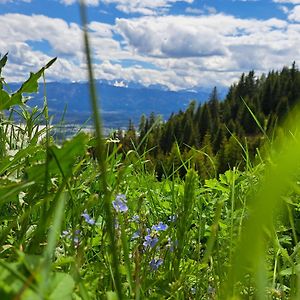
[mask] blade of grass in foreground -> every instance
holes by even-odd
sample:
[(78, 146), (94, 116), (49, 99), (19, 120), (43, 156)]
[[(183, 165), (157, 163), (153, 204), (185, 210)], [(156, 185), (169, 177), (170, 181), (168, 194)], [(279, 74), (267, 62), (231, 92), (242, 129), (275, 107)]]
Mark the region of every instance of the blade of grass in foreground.
[(98, 104), (97, 99), (98, 101), (95, 85), (93, 71), (91, 54), (88, 34), (87, 31), (87, 20), (86, 9), (84, 0), (80, 0), (80, 10), (82, 23), (83, 27), (84, 37), (84, 43), (87, 63), (88, 71), (89, 84), (91, 105), (92, 105), (94, 123), (97, 143), (96, 148), (96, 157), (99, 165), (99, 169), (101, 176), (101, 182), (100, 182), (104, 196), (104, 207), (106, 219), (106, 224), (110, 240), (112, 253), (112, 261), (114, 273), (114, 280), (116, 287), (116, 289), (119, 299), (122, 299), (122, 292), (120, 276), (119, 269), (118, 254), (116, 245), (115, 241), (113, 221), (112, 217), (111, 208), (111, 194), (108, 189), (107, 183), (106, 172), (107, 172), (105, 156), (105, 145), (103, 140), (102, 131), (102, 121), (99, 112)]
[(238, 292), (236, 289), (237, 282), (243, 281), (244, 276), (248, 273), (253, 273), (256, 287), (256, 299), (267, 299), (266, 290), (268, 286), (268, 280), (266, 266), (266, 246), (267, 240), (271, 238), (270, 234), (274, 225), (274, 219), (282, 204), (282, 195), (288, 188), (290, 183), (299, 170), (300, 164), (299, 158), (300, 148), (300, 125), (298, 121), (300, 116), (300, 111), (298, 110), (291, 115), (289, 120), (294, 123), (286, 124), (285, 131), (294, 134), (288, 134), (283, 137), (274, 144), (270, 158), (272, 163), (266, 168), (266, 172), (259, 191), (256, 196), (248, 201), (249, 205), (249, 216), (242, 231), (241, 239), (240, 239), (234, 256), (231, 263), (231, 269), (229, 275), (229, 279), (222, 289), (222, 299), (231, 299), (232, 296), (238, 297)]

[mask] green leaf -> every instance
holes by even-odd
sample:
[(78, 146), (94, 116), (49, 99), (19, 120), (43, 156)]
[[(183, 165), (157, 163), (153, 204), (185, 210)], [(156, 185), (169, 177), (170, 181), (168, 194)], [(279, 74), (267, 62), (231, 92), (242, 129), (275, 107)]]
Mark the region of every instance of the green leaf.
[(20, 259), (23, 263), (24, 265), (30, 273), (34, 273), (39, 267), (41, 264), (42, 260), (42, 256), (38, 255), (35, 255), (25, 254), (21, 252), (19, 252)]
[[(4, 172), (9, 173), (13, 172), (16, 168), (20, 168), (25, 160), (24, 159), (29, 157), (34, 154), (35, 154), (36, 157), (38, 153), (39, 154), (38, 150), (40, 149), (40, 146), (33, 145), (29, 145), (27, 148), (19, 150), (12, 158), (8, 156), (0, 162), (0, 176), (2, 176)], [(39, 161), (35, 156), (35, 161)]]
[(23, 105), (23, 103), (22, 98), (23, 98), (21, 93), (16, 93), (12, 94), (11, 98), (11, 102), (8, 104), (10, 104), (9, 107), (13, 106), (14, 105)]
[[(2, 86), (1, 85), (0, 94), (0, 110), (7, 109), (14, 105), (23, 105), (23, 98), (22, 94), (25, 93), (36, 93), (38, 90), (38, 81), (46, 69), (50, 67), (56, 60), (58, 58), (54, 58), (51, 60), (43, 67), (36, 73), (30, 73), (30, 77), (26, 80), (18, 90), (10, 96), (6, 91), (2, 90)], [(3, 67), (5, 64), (7, 60), (7, 53), (0, 61), (0, 75), (1, 73), (1, 66)]]
[(2, 110), (6, 109), (10, 107), (10, 102), (11, 98), (9, 94), (5, 91), (1, 89), (0, 90), (0, 110)]
[(7, 61), (7, 59), (8, 53), (7, 53), (1, 58), (0, 63), (0, 73), (1, 75), (1, 70), (5, 65)]
[(109, 290), (106, 294), (107, 296), (107, 300), (118, 300), (118, 296), (116, 292), (110, 291)]
[[(20, 265), (16, 263), (8, 263), (4, 260), (0, 260), (0, 295), (4, 289), (6, 293), (10, 293), (12, 295), (16, 295), (20, 290), (21, 287), (25, 285), (30, 289), (33, 291), (36, 291), (35, 286), (32, 284), (28, 284), (28, 282), (27, 277), (24, 276), (19, 269), (20, 269)], [(4, 298), (0, 297), (2, 298), (0, 299), (6, 299)]]
[[(85, 154), (85, 151), (88, 137), (84, 133), (80, 133), (75, 137), (71, 140), (66, 142), (61, 148), (54, 146), (50, 147), (49, 151), (51, 155), (48, 165), (48, 169), (51, 174), (59, 174), (66, 178), (71, 172), (76, 161), (80, 156)], [(39, 164), (31, 167), (27, 170), (28, 177), (35, 181), (43, 181), (44, 179), (46, 164)]]
[(46, 299), (53, 300), (65, 300), (72, 299), (72, 295), (75, 285), (73, 278), (69, 275), (64, 273), (57, 273), (53, 276), (55, 277), (51, 279), (51, 291), (49, 297)]
[(31, 186), (35, 183), (34, 182), (30, 182), (10, 183), (4, 183), (4, 184), (0, 181), (1, 186), (0, 187), (0, 207), (5, 203), (11, 201), (16, 201), (18, 200), (17, 195), (22, 191), (23, 191), (30, 186)]
[(289, 276), (297, 274), (299, 274), (300, 270), (300, 264), (297, 265), (292, 268), (288, 268), (280, 271), (280, 275), (283, 276)]
[(20, 88), (15, 94), (22, 93), (36, 93), (38, 90), (38, 80), (42, 75), (46, 69), (50, 67), (56, 60), (58, 58), (54, 58), (47, 63), (46, 66), (42, 67), (37, 73), (30, 73), (30, 76), (28, 80), (24, 82)]

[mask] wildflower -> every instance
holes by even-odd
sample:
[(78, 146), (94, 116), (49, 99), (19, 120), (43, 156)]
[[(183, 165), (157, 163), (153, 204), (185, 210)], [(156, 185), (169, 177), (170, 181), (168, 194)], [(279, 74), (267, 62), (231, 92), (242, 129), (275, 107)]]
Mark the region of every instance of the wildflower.
[(152, 226), (152, 230), (161, 231), (165, 231), (168, 227), (168, 225), (161, 222), (159, 222), (158, 225), (154, 225)]
[[(78, 246), (80, 242), (79, 238), (80, 234), (81, 231), (79, 230), (75, 230), (73, 238), (73, 241), (76, 247)], [(71, 239), (72, 237), (72, 235), (70, 231), (68, 230), (64, 230), (61, 235), (64, 238)]]
[(69, 230), (65, 230), (63, 231), (61, 236), (64, 238), (71, 236), (70, 235), (70, 231)]
[(195, 295), (196, 293), (196, 289), (197, 288), (193, 287), (191, 289), (191, 294)]
[(128, 211), (128, 206), (126, 204), (127, 200), (125, 195), (123, 194), (118, 194), (116, 197), (115, 201), (112, 202), (113, 206), (117, 213), (118, 212), (124, 212)]
[(131, 219), (132, 222), (134, 222), (138, 223), (140, 219), (141, 218), (137, 215), (134, 215)]
[(73, 240), (75, 247), (78, 247), (80, 243), (79, 234), (80, 236), (81, 231), (79, 230), (75, 230)]
[(149, 234), (145, 236), (145, 240), (143, 244), (143, 245), (145, 248), (149, 246), (150, 248), (154, 248), (155, 246), (158, 242), (158, 238), (156, 236), (152, 236)]
[(87, 212), (87, 210), (84, 210), (84, 213), (80, 215), (83, 216), (85, 220), (88, 224), (93, 225), (95, 224), (95, 220), (92, 218), (90, 216)]
[(140, 237), (140, 230), (139, 230), (135, 232), (134, 233), (132, 236), (131, 240), (132, 240), (136, 239)]
[(157, 270), (159, 266), (163, 264), (163, 259), (160, 258), (156, 260), (154, 259), (152, 259), (149, 264), (152, 269), (152, 270), (156, 271)]

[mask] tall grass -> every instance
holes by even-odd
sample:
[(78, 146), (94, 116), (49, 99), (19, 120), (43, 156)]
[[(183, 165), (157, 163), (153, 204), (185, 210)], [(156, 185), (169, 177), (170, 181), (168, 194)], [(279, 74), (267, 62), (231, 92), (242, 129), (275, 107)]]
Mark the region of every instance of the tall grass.
[[(84, 32), (84, 40), (95, 129), (95, 137), (81, 133), (57, 146), (51, 136), (51, 120), (47, 111), (47, 92), (44, 84), (45, 107), (41, 110), (28, 107), (24, 94), (37, 92), (37, 79), (45, 77), (45, 71), (56, 60), (51, 60), (45, 67), (32, 74), (16, 92), (10, 92), (2, 78), (0, 85), (0, 147), (1, 151), (0, 166), (0, 299), (300, 299), (299, 226), (300, 222), (299, 183), (299, 114), (296, 110), (277, 134), (277, 139), (270, 139), (258, 164), (246, 162), (247, 168), (243, 172), (234, 168), (201, 184), (201, 180), (188, 162), (182, 161), (182, 166), (188, 171), (185, 180), (180, 179), (175, 169), (171, 176), (158, 181), (155, 175), (147, 171), (147, 153), (140, 154), (140, 145), (125, 155), (120, 151), (123, 145), (111, 139), (104, 140), (101, 130), (102, 124), (94, 82), (91, 53), (87, 29), (85, 3), (81, 0), (81, 14)], [(13, 111), (17, 111), (23, 119), (23, 126), (13, 121)], [(0, 60), (0, 75), (7, 62), (6, 54)], [(245, 157), (248, 161), (247, 147), (243, 147)], [(46, 121), (47, 127), (41, 126)]]

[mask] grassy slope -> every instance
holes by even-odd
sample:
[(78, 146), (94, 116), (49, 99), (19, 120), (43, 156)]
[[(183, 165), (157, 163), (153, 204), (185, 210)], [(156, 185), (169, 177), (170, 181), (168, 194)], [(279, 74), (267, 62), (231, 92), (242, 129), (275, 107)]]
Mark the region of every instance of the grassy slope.
[[(0, 291), (1, 299), (11, 299), (19, 295), (24, 299), (34, 299), (35, 295), (47, 295), (52, 299), (67, 299), (74, 295), (88, 299), (102, 298), (110, 291), (115, 290), (115, 276), (119, 276), (123, 298), (150, 299), (226, 299), (233, 293), (243, 298), (253, 294), (262, 299), (271, 294), (290, 296), (297, 294), (298, 252), (298, 232), (297, 227), (299, 202), (295, 160), (299, 149), (297, 136), (280, 143), (282, 150), (275, 152), (276, 146), (266, 162), (244, 172), (233, 169), (216, 179), (208, 180), (202, 187), (194, 170), (189, 170), (184, 182), (174, 174), (173, 178), (157, 181), (154, 174), (145, 174), (144, 165), (148, 163), (134, 152), (128, 153), (126, 160), (122, 161), (116, 150), (118, 145), (111, 142), (112, 153), (106, 160), (107, 195), (114, 224), (114, 235), (119, 274), (114, 273), (110, 240), (107, 229), (103, 187), (100, 183), (101, 171), (97, 171), (97, 162), (89, 155), (88, 148), (95, 141), (82, 134), (65, 143), (60, 149), (51, 142), (47, 152), (45, 138), (40, 144), (35, 137), (28, 137), (28, 129), (22, 132), (16, 126), (10, 137), (6, 139), (6, 152), (1, 160), (1, 230)], [(111, 202), (120, 194), (126, 194), (128, 211), (117, 212)], [(275, 218), (273, 212), (280, 203), (280, 217)], [(36, 126), (37, 134), (44, 134)], [(279, 196), (285, 194), (282, 202)], [(7, 128), (3, 124), (2, 133)]]

